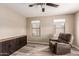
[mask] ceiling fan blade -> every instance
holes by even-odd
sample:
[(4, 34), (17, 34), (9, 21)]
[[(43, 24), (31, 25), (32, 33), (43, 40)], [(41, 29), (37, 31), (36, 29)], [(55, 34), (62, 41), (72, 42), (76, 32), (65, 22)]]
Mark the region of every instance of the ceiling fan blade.
[(58, 7), (59, 5), (51, 3), (46, 3), (46, 5), (54, 7)]
[(33, 7), (33, 5), (29, 5), (29, 7)]
[(32, 7), (37, 4), (35, 2), (34, 4), (30, 4), (29, 7)]

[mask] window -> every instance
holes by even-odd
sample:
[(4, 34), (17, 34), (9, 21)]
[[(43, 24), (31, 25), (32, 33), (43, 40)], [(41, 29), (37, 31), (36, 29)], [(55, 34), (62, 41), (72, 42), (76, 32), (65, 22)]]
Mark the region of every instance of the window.
[(40, 36), (40, 21), (38, 20), (34, 20), (31, 22), (32, 26), (32, 35), (35, 36)]
[(55, 19), (54, 22), (55, 32), (55, 36), (58, 36), (60, 32), (61, 33), (64, 33), (65, 31), (65, 19)]

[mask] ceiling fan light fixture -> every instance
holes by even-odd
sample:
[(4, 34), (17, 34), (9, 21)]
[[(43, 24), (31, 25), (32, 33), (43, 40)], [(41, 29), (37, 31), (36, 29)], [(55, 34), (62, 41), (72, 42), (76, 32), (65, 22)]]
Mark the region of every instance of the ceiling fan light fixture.
[(59, 5), (51, 3), (35, 3), (28, 6), (31, 7), (32, 7), (36, 5), (39, 6), (40, 5), (42, 9), (42, 12), (45, 12), (45, 6), (49, 6), (57, 8)]
[(33, 5), (29, 5), (29, 7), (33, 7)]

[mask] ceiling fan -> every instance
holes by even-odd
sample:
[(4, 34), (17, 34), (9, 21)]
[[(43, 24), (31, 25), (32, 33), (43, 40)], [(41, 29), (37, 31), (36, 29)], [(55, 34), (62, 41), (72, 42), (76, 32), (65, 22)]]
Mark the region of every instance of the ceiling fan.
[(30, 4), (29, 7), (32, 7), (37, 5), (38, 7), (40, 5), (42, 9), (42, 12), (45, 12), (45, 7), (43, 6), (49, 6), (57, 8), (59, 5), (52, 3), (33, 3), (35, 4)]

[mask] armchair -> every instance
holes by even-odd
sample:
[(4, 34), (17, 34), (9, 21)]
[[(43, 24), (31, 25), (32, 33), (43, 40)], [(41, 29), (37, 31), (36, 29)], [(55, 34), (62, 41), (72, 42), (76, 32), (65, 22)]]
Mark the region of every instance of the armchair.
[(58, 39), (58, 40), (53, 39), (49, 39), (49, 46), (51, 51), (56, 54), (61, 55), (68, 53), (71, 51), (71, 43), (70, 45), (71, 38), (71, 34), (65, 33), (60, 33)]

